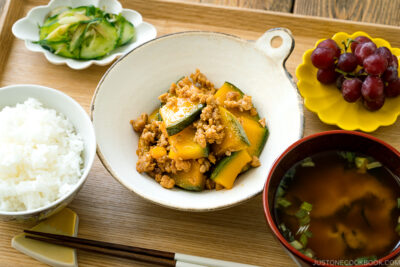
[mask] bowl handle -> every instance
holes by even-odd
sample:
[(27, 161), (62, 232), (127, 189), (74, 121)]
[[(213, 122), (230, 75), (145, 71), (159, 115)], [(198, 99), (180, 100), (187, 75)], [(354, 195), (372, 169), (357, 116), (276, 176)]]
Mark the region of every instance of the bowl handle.
[[(257, 40), (255, 44), (257, 48), (265, 52), (269, 57), (273, 59), (279, 63), (284, 63), (293, 50), (295, 42), (290, 30), (286, 28), (275, 28), (267, 31)], [(282, 43), (279, 47), (275, 48), (271, 46), (271, 42), (273, 38), (280, 36), (282, 40)]]

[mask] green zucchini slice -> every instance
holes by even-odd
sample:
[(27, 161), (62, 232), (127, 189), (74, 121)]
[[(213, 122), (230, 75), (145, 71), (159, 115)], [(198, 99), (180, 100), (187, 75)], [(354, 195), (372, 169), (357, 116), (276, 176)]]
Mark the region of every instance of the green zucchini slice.
[(171, 136), (177, 134), (188, 126), (195, 120), (198, 118), (204, 106), (204, 104), (194, 103), (189, 99), (183, 98), (178, 97), (175, 106), (165, 105), (160, 108), (160, 113), (161, 117), (165, 124), (168, 135)]

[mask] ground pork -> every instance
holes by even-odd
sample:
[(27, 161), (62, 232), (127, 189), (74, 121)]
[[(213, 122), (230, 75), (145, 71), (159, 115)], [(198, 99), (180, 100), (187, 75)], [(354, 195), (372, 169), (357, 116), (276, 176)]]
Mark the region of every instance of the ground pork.
[(222, 143), (225, 136), (224, 126), (222, 124), (218, 106), (213, 97), (214, 101), (211, 100), (203, 110), (200, 116), (200, 120), (197, 121), (193, 124), (196, 128), (195, 141), (201, 145), (202, 147), (206, 147), (207, 143), (211, 144), (215, 143), (218, 144)]
[(141, 133), (144, 129), (148, 121), (148, 115), (146, 113), (142, 113), (139, 118), (135, 120), (131, 120), (131, 122), (130, 122), (133, 128), (136, 132)]

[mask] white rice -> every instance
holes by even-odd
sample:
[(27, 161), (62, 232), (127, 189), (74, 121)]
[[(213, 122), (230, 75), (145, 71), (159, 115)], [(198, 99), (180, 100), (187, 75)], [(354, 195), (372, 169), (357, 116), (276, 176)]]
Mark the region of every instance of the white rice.
[(83, 139), (75, 130), (71, 122), (63, 115), (52, 109), (47, 109), (36, 99), (30, 98), (22, 104), (18, 104), (14, 107), (6, 107), (0, 111), (0, 211), (22, 211), (35, 209), (46, 205), (58, 199), (70, 191), (81, 177), (83, 160), (81, 155), (84, 147)]

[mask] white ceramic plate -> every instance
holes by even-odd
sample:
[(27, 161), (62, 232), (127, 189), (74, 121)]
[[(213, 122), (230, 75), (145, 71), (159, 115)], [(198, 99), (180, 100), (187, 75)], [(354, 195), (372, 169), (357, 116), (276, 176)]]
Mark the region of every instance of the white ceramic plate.
[[(52, 63), (58, 65), (65, 64), (74, 69), (84, 69), (94, 64), (103, 66), (111, 63), (115, 58), (124, 54), (138, 46), (156, 37), (157, 33), (155, 27), (149, 23), (143, 22), (142, 17), (138, 12), (128, 9), (123, 9), (120, 3), (116, 0), (51, 0), (48, 5), (36, 7), (29, 11), (26, 17), (19, 20), (13, 25), (12, 30), (13, 34), (18, 38), (25, 41), (25, 45), (28, 50), (35, 52), (39, 52), (43, 53), (47, 60)], [(43, 25), (43, 24), (48, 13), (58, 7), (70, 6), (71, 7), (87, 6), (89, 5), (93, 5), (101, 8), (107, 12), (117, 14), (122, 13), (123, 16), (135, 26), (135, 40), (114, 50), (107, 56), (100, 59), (92, 60), (79, 60), (66, 58), (56, 55), (45, 49), (38, 44), (32, 43), (39, 40), (39, 30), (38, 25)]]
[[(92, 118), (98, 142), (98, 154), (104, 165), (115, 178), (126, 187), (148, 200), (170, 208), (192, 211), (207, 211), (229, 207), (249, 199), (262, 191), (269, 171), (274, 161), (288, 145), (302, 137), (303, 131), (303, 106), (296, 87), (284, 67), (284, 63), (294, 47), (294, 41), (289, 30), (283, 29), (269, 30), (255, 42), (250, 42), (231, 35), (209, 32), (186, 32), (167, 35), (146, 43), (132, 51), (117, 61), (103, 77), (98, 86), (92, 101)], [(143, 112), (149, 113), (159, 105), (158, 96), (168, 90), (171, 83), (183, 76), (194, 72), (197, 67), (219, 88), (225, 80), (233, 83), (253, 98), (254, 103), (261, 117), (265, 117), (270, 131), (270, 135), (260, 158), (262, 165), (239, 176), (231, 190), (191, 192), (176, 188), (169, 190), (163, 188), (150, 177), (144, 174), (139, 174), (136, 170), (138, 134), (133, 131), (129, 121), (136, 118)], [(271, 48), (271, 39), (279, 35), (283, 40), (280, 48)]]
[(89, 117), (86, 112), (77, 102), (67, 95), (57, 90), (50, 88), (37, 85), (22, 84), (20, 85), (14, 85), (0, 88), (0, 111), (6, 106), (14, 106), (18, 103), (22, 103), (30, 97), (35, 98), (43, 103), (44, 107), (53, 109), (65, 115), (71, 122), (74, 126), (77, 132), (80, 133), (84, 141), (84, 150), (83, 152), (84, 166), (83, 174), (78, 182), (71, 191), (55, 201), (43, 207), (33, 210), (13, 212), (0, 211), (0, 219), (10, 220), (14, 219), (22, 221), (25, 220), (41, 220), (59, 211), (68, 205), (79, 191), (85, 182), (94, 160), (96, 153), (96, 139), (93, 127)]

